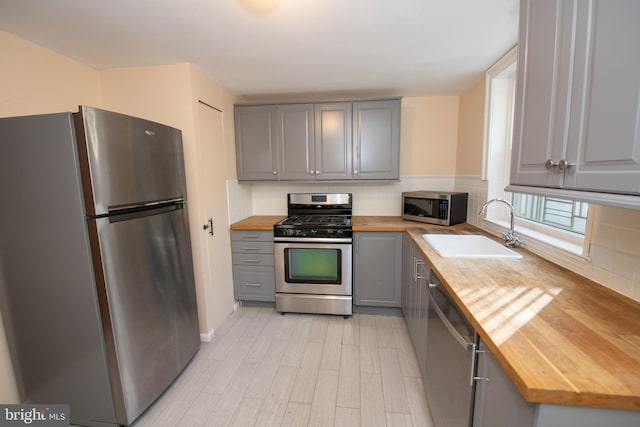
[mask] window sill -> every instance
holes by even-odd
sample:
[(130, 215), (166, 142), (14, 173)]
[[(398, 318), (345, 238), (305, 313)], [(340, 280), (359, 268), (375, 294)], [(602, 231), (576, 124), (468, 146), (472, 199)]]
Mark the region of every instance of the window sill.
[[(557, 249), (567, 252), (572, 255), (577, 256), (584, 259), (583, 254), (583, 242), (579, 243), (571, 242), (555, 236), (551, 236), (547, 234), (526, 226), (521, 223), (516, 223), (515, 232), (526, 239), (522, 239), (523, 246), (527, 247), (532, 240), (540, 245)], [(498, 234), (511, 228), (509, 222), (496, 219), (483, 219), (484, 222), (494, 226), (489, 228), (493, 231), (498, 231)], [(550, 255), (552, 251), (542, 250), (543, 255)]]

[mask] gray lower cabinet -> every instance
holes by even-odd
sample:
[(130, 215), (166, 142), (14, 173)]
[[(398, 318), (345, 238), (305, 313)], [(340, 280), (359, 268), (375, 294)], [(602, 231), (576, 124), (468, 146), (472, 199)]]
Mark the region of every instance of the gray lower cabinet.
[(502, 367), (484, 343), (480, 341), (478, 355), (476, 377), (477, 377), (474, 408), (473, 427), (555, 427), (559, 426), (568, 427), (600, 427), (605, 426), (628, 427), (637, 427), (640, 423), (640, 411), (635, 411), (548, 404), (538, 404), (527, 402), (522, 396)]
[(364, 306), (401, 307), (402, 257), (402, 244), (403, 232), (354, 232), (354, 304)]
[(275, 281), (273, 231), (247, 231), (231, 230), (231, 236), (234, 291), (234, 295), (237, 300), (275, 302)]
[(429, 264), (424, 260), (418, 250), (410, 239), (405, 234), (403, 242), (403, 268), (402, 291), (402, 308), (406, 321), (411, 340), (413, 344), (419, 364), (424, 377), (426, 362), (428, 315), (428, 306), (429, 300), (427, 289), (430, 272)]
[(477, 352), (476, 390), (473, 420), (473, 427), (495, 427), (534, 426), (535, 405), (528, 402), (523, 398), (511, 380), (501, 367), (498, 362), (481, 340)]

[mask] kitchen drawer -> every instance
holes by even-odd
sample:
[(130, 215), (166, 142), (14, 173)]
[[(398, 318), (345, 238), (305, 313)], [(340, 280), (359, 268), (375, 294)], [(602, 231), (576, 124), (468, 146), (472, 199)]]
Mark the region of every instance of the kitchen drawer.
[(231, 239), (234, 241), (256, 241), (273, 242), (273, 231), (242, 230), (232, 230), (231, 235)]
[(243, 300), (275, 302), (275, 277), (273, 267), (251, 266), (243, 266), (237, 265), (233, 267), (234, 285), (234, 290), (235, 298), (239, 300)]
[(235, 241), (235, 240), (231, 242), (232, 250), (234, 254), (242, 253), (247, 254), (274, 254), (274, 244), (272, 240), (267, 242), (263, 241)]
[(234, 253), (232, 257), (234, 265), (259, 266), (274, 266), (274, 254), (244, 253)]

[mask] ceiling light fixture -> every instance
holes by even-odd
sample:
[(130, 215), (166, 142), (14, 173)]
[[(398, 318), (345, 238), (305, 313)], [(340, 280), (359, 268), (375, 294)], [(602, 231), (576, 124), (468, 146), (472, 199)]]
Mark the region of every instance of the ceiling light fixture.
[(261, 17), (269, 14), (276, 10), (282, 1), (283, 0), (238, 0), (239, 3), (249, 12), (257, 17)]

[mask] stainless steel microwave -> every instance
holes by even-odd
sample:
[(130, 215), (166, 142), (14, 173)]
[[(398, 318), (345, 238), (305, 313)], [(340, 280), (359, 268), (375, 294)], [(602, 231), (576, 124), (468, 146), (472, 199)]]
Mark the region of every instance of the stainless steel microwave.
[(413, 192), (402, 192), (402, 218), (409, 220), (448, 226), (460, 223), (466, 222), (467, 218), (467, 213), (468, 193), (456, 192), (413, 191)]

